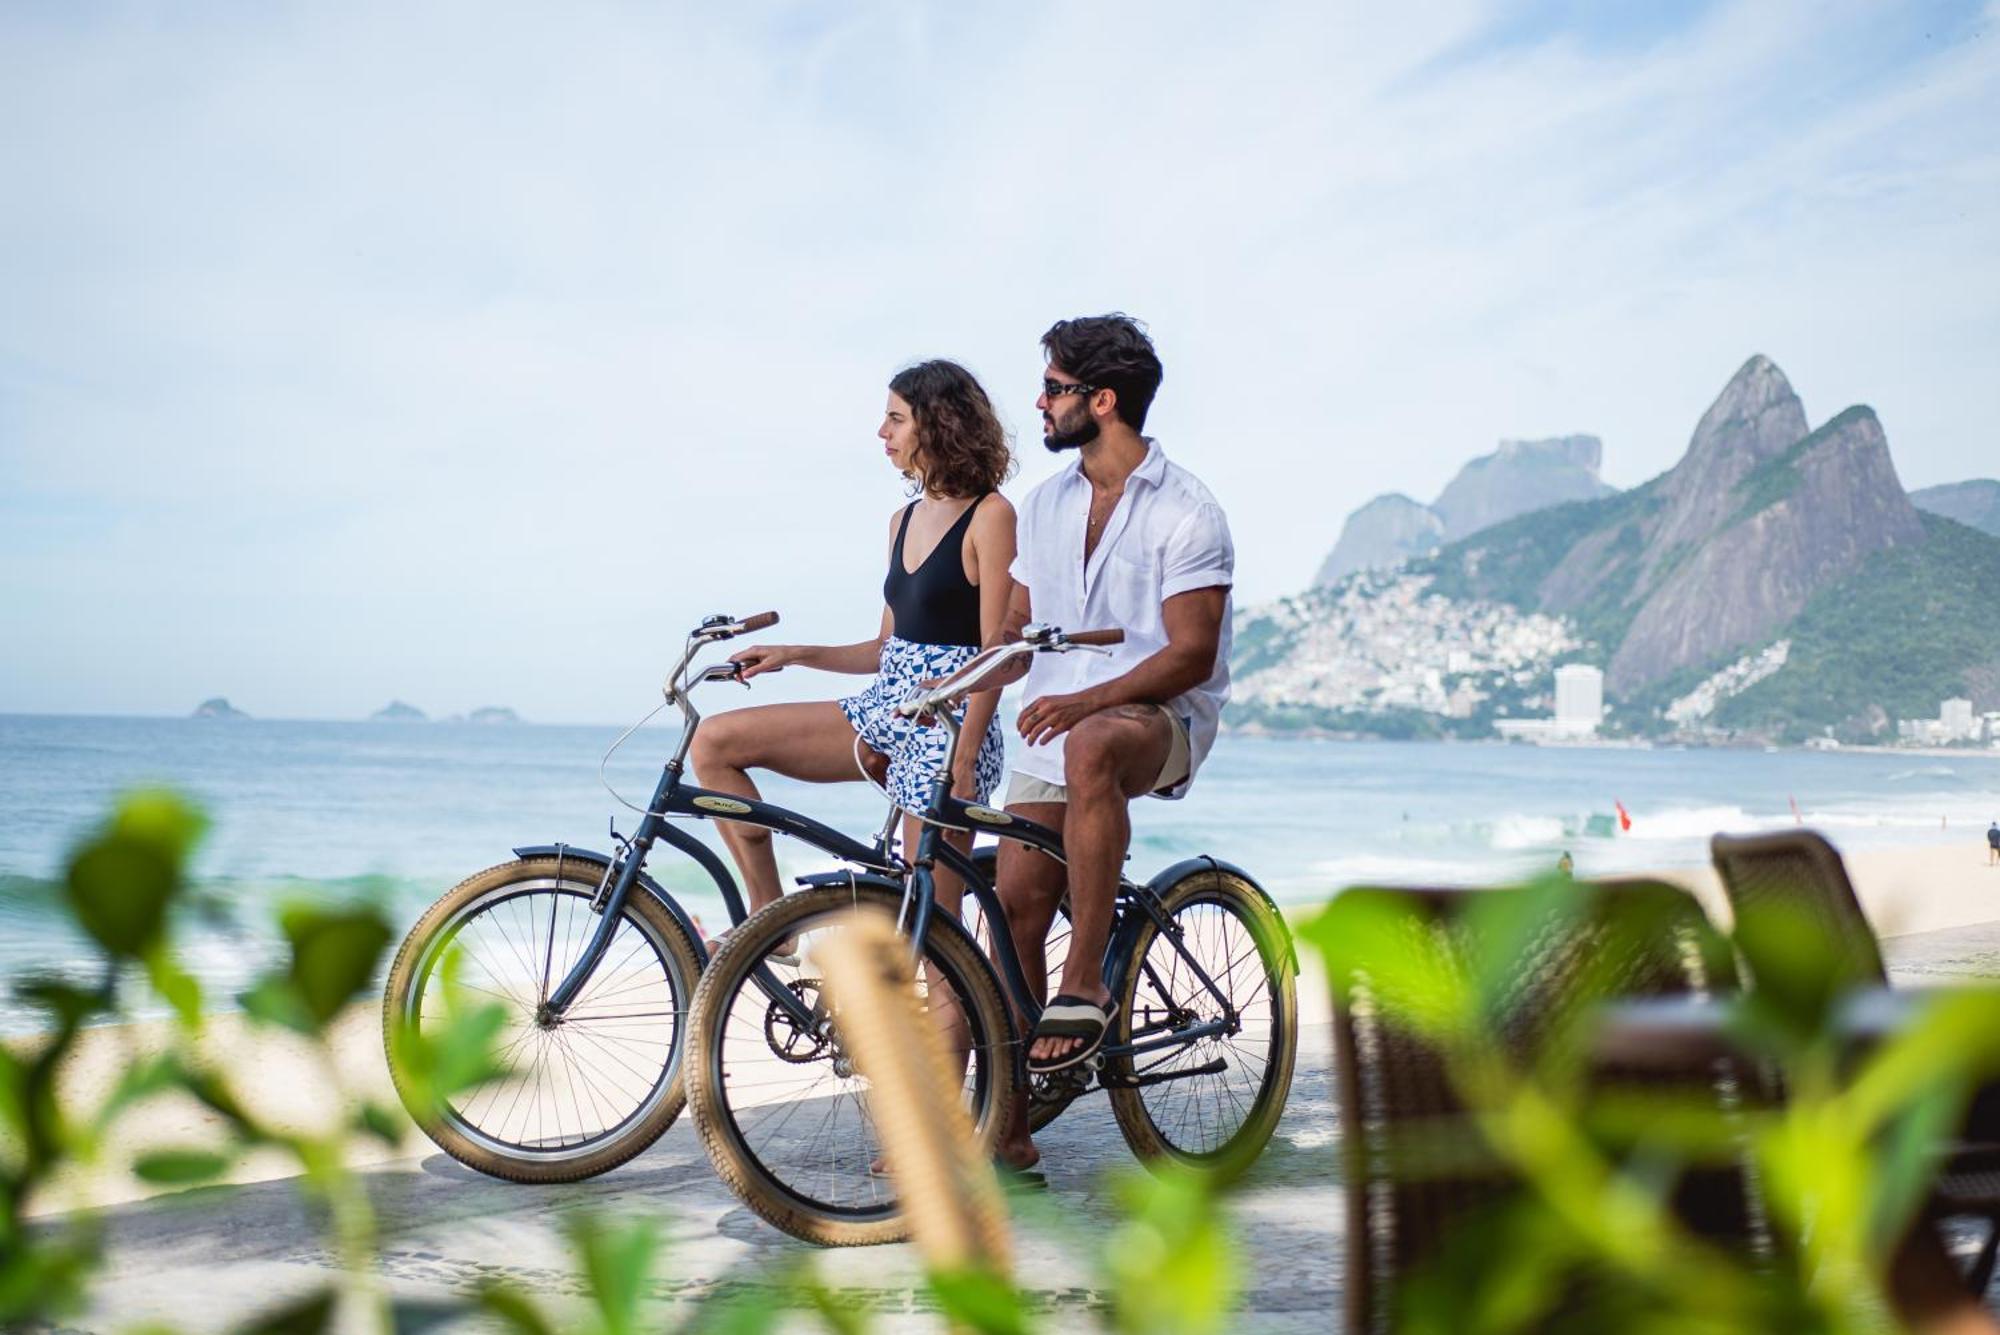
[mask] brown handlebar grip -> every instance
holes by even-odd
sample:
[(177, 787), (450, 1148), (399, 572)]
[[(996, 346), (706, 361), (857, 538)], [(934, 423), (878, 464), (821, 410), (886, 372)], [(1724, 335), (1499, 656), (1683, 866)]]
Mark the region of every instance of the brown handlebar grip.
[(740, 623), (741, 632), (746, 633), (760, 631), (778, 623), (780, 619), (779, 614), (774, 611), (767, 611), (742, 619)]
[(1088, 646), (1105, 646), (1121, 644), (1125, 638), (1125, 633), (1120, 628), (1076, 632), (1066, 632), (1063, 637), (1067, 643)]

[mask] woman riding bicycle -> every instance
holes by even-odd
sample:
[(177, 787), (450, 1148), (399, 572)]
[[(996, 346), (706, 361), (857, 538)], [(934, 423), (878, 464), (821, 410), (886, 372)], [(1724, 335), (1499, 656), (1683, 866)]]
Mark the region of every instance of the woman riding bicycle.
[[(707, 719), (694, 741), (692, 757), (698, 780), (706, 788), (750, 798), (760, 797), (749, 770), (766, 769), (794, 779), (821, 783), (858, 779), (857, 757), (882, 779), (891, 798), (906, 811), (923, 811), (946, 750), (943, 730), (897, 718), (891, 711), (918, 683), (953, 672), (983, 647), (998, 643), (1011, 592), (1009, 567), (1015, 556), (1015, 510), (997, 490), (1013, 467), (1006, 435), (977, 379), (954, 362), (932, 359), (899, 372), (890, 382), (884, 421), (877, 433), (891, 462), (915, 488), (916, 499), (890, 515), (884, 614), (876, 637), (846, 645), (756, 645), (732, 655), (744, 680), (791, 666), (878, 675), (868, 689), (838, 701), (777, 704), (739, 709)], [(995, 717), (997, 691), (974, 696), (966, 708), (963, 729), (982, 743), (962, 746), (951, 782), (956, 796), (984, 802), (1002, 775), (1003, 742)], [(782, 888), (768, 830), (722, 821), (719, 825), (743, 877), (753, 912), (778, 899)], [(938, 877), (939, 902), (955, 911), (961, 886), (946, 872)], [(904, 847), (915, 847), (918, 825), (908, 820)]]

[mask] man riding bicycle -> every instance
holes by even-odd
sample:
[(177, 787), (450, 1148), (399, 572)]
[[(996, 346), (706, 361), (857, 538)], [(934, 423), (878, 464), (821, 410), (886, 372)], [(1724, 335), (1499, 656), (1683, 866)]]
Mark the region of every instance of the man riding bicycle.
[[(1214, 741), (1220, 710), (1227, 698), (1233, 548), (1224, 512), (1203, 484), (1140, 432), (1164, 372), (1144, 329), (1124, 315), (1059, 320), (1040, 340), (1048, 360), (1039, 407), (1048, 450), (1078, 452), (1075, 463), (1036, 487), (1019, 510), (1015, 585), (1005, 626), (1010, 640), (1029, 622), (1122, 628), (1125, 641), (1108, 654), (1035, 655), (1016, 727), (1026, 744), (1014, 761), (1006, 810), (1062, 831), (1068, 868), (1021, 843), (1003, 842), (996, 879), (1030, 988), (1047, 996), (1044, 938), (1067, 891), (1074, 934), (1059, 984), (1031, 1038), (1027, 1066), (1032, 1074), (1050, 1074), (1084, 1063), (1100, 1048), (1116, 1007), (1101, 973), (1120, 873), (1130, 836), (1129, 800), (1143, 795), (1182, 798)], [(1022, 1169), (1038, 1161), (1021, 1092), (1000, 1157)]]

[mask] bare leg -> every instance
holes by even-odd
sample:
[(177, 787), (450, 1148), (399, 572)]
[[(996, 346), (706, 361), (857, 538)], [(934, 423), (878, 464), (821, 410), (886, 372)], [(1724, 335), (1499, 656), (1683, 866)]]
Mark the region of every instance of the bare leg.
[[(1067, 883), (1061, 862), (1016, 841), (1002, 841), (998, 856), (997, 887), (1006, 916), (1005, 927), (1016, 950), (1029, 991), (1041, 1002), (1047, 999), (1045, 947), (1048, 931), (1063, 898)], [(1028, 1091), (1016, 1088), (1005, 1135), (997, 1150), (998, 1158), (1013, 1168), (1028, 1168), (1041, 1158), (1028, 1130)], [(1044, 825), (1058, 828), (1064, 821), (1064, 808), (1062, 804), (1038, 803), (1009, 806), (1008, 811)], [(1025, 1018), (1016, 1014), (1017, 1030), (1026, 1035)]]
[[(759, 767), (802, 781), (830, 782), (860, 779), (854, 756), (855, 731), (837, 705), (830, 701), (750, 707), (715, 716), (700, 724), (691, 752), (698, 783), (716, 791), (753, 799), (761, 796), (747, 771)], [(729, 821), (716, 821), (744, 879), (751, 913), (776, 900), (782, 891), (769, 831)]]
[[(942, 980), (927, 965), (926, 980), (932, 1018), (946, 1040), (947, 1048), (956, 1058), (954, 1069), (963, 1075), (971, 1044), (969, 1026), (955, 994), (943, 991)], [(964, 885), (960, 875), (939, 863), (932, 871), (936, 909), (963, 922), (962, 905)], [(905, 849), (913, 852), (924, 827), (915, 818), (905, 818), (903, 839)], [(969, 853), (972, 840), (970, 833), (945, 833), (944, 839), (962, 853)]]
[[(1103, 1003), (1111, 999), (1102, 976), (1102, 959), (1111, 926), (1119, 874), (1130, 838), (1129, 799), (1145, 794), (1165, 763), (1171, 744), (1171, 726), (1156, 708), (1125, 706), (1088, 717), (1070, 732), (1064, 746), (1067, 804), (1063, 823), (1073, 935), (1058, 992)], [(1044, 1038), (1031, 1045), (1030, 1056), (1042, 1061), (1057, 1058), (1083, 1045), (1079, 1039)]]

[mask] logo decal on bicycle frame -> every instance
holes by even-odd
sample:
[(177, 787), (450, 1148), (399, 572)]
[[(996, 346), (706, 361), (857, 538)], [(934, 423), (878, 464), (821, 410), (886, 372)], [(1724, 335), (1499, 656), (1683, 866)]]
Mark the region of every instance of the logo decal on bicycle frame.
[(725, 797), (701, 796), (692, 799), (692, 805), (698, 808), (719, 814), (736, 815), (748, 814), (752, 808), (746, 803)]
[(966, 814), (974, 820), (988, 825), (1008, 825), (1013, 823), (1014, 818), (1006, 812), (979, 805), (967, 805)]

